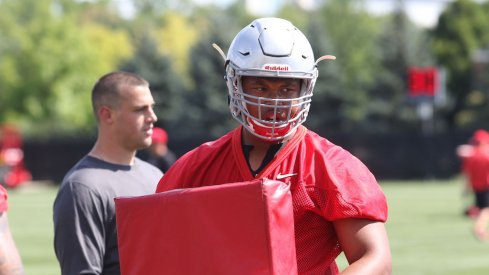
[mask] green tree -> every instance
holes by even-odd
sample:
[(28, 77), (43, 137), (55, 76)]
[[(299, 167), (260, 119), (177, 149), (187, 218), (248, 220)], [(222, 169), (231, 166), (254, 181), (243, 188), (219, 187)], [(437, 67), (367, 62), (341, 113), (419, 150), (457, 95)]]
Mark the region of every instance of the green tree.
[(212, 47), (213, 42), (219, 45), (225, 53), (235, 35), (247, 24), (251, 22), (245, 13), (241, 11), (239, 4), (236, 4), (225, 10), (216, 9), (215, 7), (199, 9), (194, 21), (195, 26), (198, 26), (198, 30), (201, 35), (199, 39), (191, 50), (189, 72), (193, 81), (193, 85), (186, 95), (186, 102), (188, 105), (184, 117), (185, 122), (190, 126), (185, 129), (189, 134), (197, 134), (212, 138), (218, 137), (225, 133), (237, 125), (229, 113), (227, 88), (224, 79), (224, 64), (225, 62), (218, 52)]
[(192, 127), (188, 129), (195, 133), (200, 131), (200, 135), (207, 136), (215, 138), (223, 134), (232, 128), (233, 121), (229, 113), (227, 102), (227, 88), (223, 79), (224, 73), (224, 60), (212, 46), (212, 42), (223, 46), (224, 41), (217, 33), (213, 32), (201, 37), (192, 50), (190, 59), (191, 61), (190, 74), (195, 84), (194, 88), (188, 92), (186, 98), (189, 105), (184, 117), (186, 121), (191, 123)]
[[(309, 116), (307, 120), (307, 126), (314, 130), (322, 133), (326, 132), (337, 131), (342, 128), (345, 118), (342, 114), (343, 102), (343, 96), (341, 87), (339, 67), (338, 62), (331, 60), (327, 60), (318, 62), (318, 67), (319, 75), (315, 87)], [(316, 59), (323, 55), (334, 55), (333, 44), (328, 32), (324, 29), (319, 16), (313, 16), (305, 30), (306, 37), (307, 36), (315, 54)]]
[(402, 1), (400, 1), (396, 10), (394, 13), (382, 19), (382, 32), (378, 40), (378, 56), (380, 63), (379, 71), (375, 75), (375, 83), (369, 91), (369, 103), (370, 108), (367, 123), (369, 130), (378, 133), (384, 133), (404, 131), (412, 131), (418, 129), (419, 119), (416, 112), (416, 102), (408, 98), (407, 85), (407, 71), (410, 66), (424, 67), (425, 66), (434, 66), (434, 60), (429, 50), (429, 39), (427, 35), (427, 31), (414, 25), (408, 18), (405, 13)]
[[(321, 18), (321, 23), (315, 28), (317, 33), (312, 36), (326, 35), (330, 40), (323, 52), (334, 55), (338, 58), (333, 63), (334, 89), (324, 90), (323, 101), (315, 104), (331, 108), (329, 115), (333, 118), (328, 127), (334, 126), (338, 127), (330, 130), (346, 130), (357, 129), (362, 126), (368, 115), (370, 106), (368, 92), (374, 84), (375, 76), (380, 67), (378, 49), (376, 43), (379, 32), (379, 23), (364, 10), (358, 8), (358, 1), (352, 0), (333, 0), (327, 2), (319, 11), (318, 17)], [(330, 66), (330, 62), (323, 62), (322, 66)], [(329, 84), (325, 82), (319, 86), (324, 87)]]
[(172, 131), (179, 120), (180, 116), (184, 109), (181, 102), (184, 92), (183, 84), (179, 75), (174, 72), (171, 61), (169, 58), (159, 53), (156, 43), (148, 31), (142, 38), (136, 46), (136, 51), (133, 57), (121, 65), (121, 69), (127, 71), (136, 73), (144, 77), (150, 83), (150, 87), (156, 104), (155, 108), (155, 112), (159, 120), (158, 123)]
[(476, 113), (470, 109), (471, 105), (470, 98), (476, 93), (472, 88), (472, 57), (475, 51), (487, 45), (489, 32), (487, 26), (489, 26), (489, 14), (482, 8), (480, 4), (470, 0), (457, 0), (450, 3), (440, 16), (437, 27), (433, 31), (433, 51), (439, 63), (447, 69), (448, 73), (448, 80), (447, 85), (448, 91), (452, 97), (452, 104), (447, 108), (445, 116), (447, 124), (450, 128), (454, 128), (474, 123), (476, 117)]
[(65, 12), (59, 2), (47, 0), (29, 0), (23, 1), (5, 0), (0, 2), (0, 40), (9, 42), (3, 44), (0, 54), (0, 104), (0, 122), (10, 122), (18, 124), (29, 133), (48, 136), (54, 132), (90, 129), (93, 124), (90, 103), (90, 94), (91, 86), (100, 75), (114, 69), (117, 62), (124, 57), (130, 55), (132, 51), (129, 45), (127, 35), (95, 24), (83, 25), (77, 19), (76, 13)]
[[(335, 61), (321, 61), (318, 65), (319, 76), (316, 82), (310, 110), (306, 123), (307, 127), (315, 131), (322, 133), (329, 131), (334, 131), (340, 129), (344, 118), (341, 116), (342, 100), (339, 78), (338, 63)], [(312, 47), (316, 59), (323, 55), (334, 55), (333, 42), (329, 34), (328, 29), (324, 27), (324, 22), (320, 11), (309, 11), (303, 10), (296, 2), (284, 4), (278, 13), (278, 17), (286, 19), (290, 21), (306, 35)]]
[(167, 11), (165, 14), (162, 26), (154, 28), (153, 35), (158, 44), (158, 48), (160, 52), (168, 56), (171, 56), (174, 66), (175, 71), (185, 78), (189, 75), (188, 70), (190, 54), (190, 50), (196, 42), (197, 38), (197, 28), (193, 26), (191, 20), (184, 15), (175, 11)]

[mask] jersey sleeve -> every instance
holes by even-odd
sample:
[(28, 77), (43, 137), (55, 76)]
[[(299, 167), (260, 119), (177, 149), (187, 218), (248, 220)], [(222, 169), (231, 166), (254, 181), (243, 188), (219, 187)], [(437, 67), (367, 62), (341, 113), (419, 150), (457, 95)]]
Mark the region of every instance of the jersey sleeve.
[(0, 186), (0, 213), (7, 211), (8, 207), (7, 200), (7, 191), (3, 188), (5, 187)]
[(103, 259), (105, 244), (104, 215), (100, 198), (93, 191), (81, 184), (67, 182), (60, 190), (55, 201), (53, 210), (54, 214), (54, 246), (56, 255), (60, 264), (62, 274), (101, 274), (103, 267)]
[(323, 214), (329, 220), (335, 220), (349, 218), (359, 218), (375, 220), (385, 222), (387, 219), (387, 203), (386, 198), (378, 183), (373, 175), (365, 165), (358, 159), (341, 148), (334, 158), (329, 159), (326, 163), (327, 169), (329, 175), (326, 188), (326, 206)]

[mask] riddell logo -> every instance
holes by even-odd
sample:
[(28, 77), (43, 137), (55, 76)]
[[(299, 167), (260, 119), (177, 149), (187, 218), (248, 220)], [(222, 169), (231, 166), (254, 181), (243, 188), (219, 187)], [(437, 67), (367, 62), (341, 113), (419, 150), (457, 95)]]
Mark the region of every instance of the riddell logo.
[(289, 71), (289, 66), (287, 65), (268, 64), (264, 65), (264, 70), (275, 71)]

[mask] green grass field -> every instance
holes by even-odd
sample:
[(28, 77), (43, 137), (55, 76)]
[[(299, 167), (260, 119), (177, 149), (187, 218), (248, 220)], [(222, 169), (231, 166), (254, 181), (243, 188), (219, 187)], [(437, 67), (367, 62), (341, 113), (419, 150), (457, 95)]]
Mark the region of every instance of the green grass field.
[[(466, 275), (489, 274), (489, 243), (482, 243), (476, 240), (471, 232), (472, 220), (463, 216), (462, 212), (464, 208), (470, 202), (470, 197), (462, 197), (461, 193), (462, 179), (456, 178), (449, 181), (416, 181), (382, 182), (382, 186), (388, 198), (389, 206), (389, 219), (387, 223), (387, 228), (389, 233), (393, 258), (393, 274), (404, 274), (408, 275), (423, 274), (449, 274)], [(51, 186), (36, 185), (9, 191), (9, 217), (14, 236), (22, 256), (27, 275), (53, 275), (60, 274), (53, 250), (52, 205), (57, 189)], [(346, 262), (342, 254), (338, 260), (340, 267), (344, 267)]]

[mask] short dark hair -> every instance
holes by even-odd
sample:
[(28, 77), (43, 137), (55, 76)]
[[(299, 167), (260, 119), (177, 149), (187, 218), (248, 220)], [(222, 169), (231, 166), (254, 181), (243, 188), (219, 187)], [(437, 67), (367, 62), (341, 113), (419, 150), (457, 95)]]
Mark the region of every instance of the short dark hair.
[(92, 107), (96, 118), (98, 119), (97, 113), (99, 108), (102, 106), (107, 106), (114, 107), (119, 105), (121, 96), (122, 86), (140, 86), (149, 87), (149, 83), (139, 75), (133, 73), (121, 71), (117, 71), (115, 72), (111, 72), (101, 77), (95, 84), (92, 90)]

